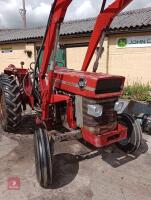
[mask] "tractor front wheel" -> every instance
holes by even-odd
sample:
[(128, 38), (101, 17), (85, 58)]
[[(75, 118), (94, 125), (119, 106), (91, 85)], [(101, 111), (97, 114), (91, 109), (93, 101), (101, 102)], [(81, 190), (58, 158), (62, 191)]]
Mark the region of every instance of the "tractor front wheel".
[(22, 114), (21, 104), (20, 93), (19, 88), (16, 82), (16, 80), (14, 76), (9, 76), (6, 74), (1, 74), (0, 77), (0, 122), (1, 126), (4, 131), (15, 131), (20, 123), (21, 121), (21, 112)]
[(141, 144), (142, 136), (142, 131), (140, 125), (135, 118), (130, 115), (127, 113), (123, 113), (119, 115), (118, 118), (119, 123), (127, 127), (127, 138), (123, 140), (118, 142), (117, 145), (120, 149), (127, 153), (132, 153), (138, 150)]
[(42, 127), (43, 128), (37, 128), (39, 129), (35, 130), (34, 139), (35, 160), (36, 172), (37, 178), (39, 183), (42, 187), (47, 188), (51, 185), (53, 180), (51, 179), (54, 177), (52, 177), (53, 153), (54, 143), (52, 138), (49, 139), (48, 134), (46, 129)]

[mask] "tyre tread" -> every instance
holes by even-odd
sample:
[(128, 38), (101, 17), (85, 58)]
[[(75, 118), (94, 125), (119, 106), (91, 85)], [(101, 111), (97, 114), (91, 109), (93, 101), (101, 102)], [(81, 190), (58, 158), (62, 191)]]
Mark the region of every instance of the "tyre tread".
[(21, 112), (22, 114), (21, 102), (19, 88), (16, 82), (16, 80), (14, 76), (9, 76), (6, 74), (1, 74), (0, 77), (0, 87), (4, 95), (5, 100), (6, 110), (7, 115), (6, 118), (7, 118), (5, 126), (3, 128), (4, 130), (9, 132), (10, 131), (15, 131), (18, 127), (21, 121)]

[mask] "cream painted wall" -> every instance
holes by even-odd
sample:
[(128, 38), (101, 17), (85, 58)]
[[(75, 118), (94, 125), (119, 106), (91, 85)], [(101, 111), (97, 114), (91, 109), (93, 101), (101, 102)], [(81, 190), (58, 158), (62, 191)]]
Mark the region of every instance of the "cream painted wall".
[[(126, 48), (120, 49), (122, 48), (117, 48), (116, 45), (117, 38), (122, 37), (131, 36), (131, 35), (132, 34), (122, 35), (115, 35), (111, 37), (109, 37), (109, 73), (113, 74), (122, 75), (126, 77), (126, 83), (132, 83), (136, 81), (141, 81), (142, 83), (146, 83), (151, 81), (151, 47), (139, 48)], [(132, 35), (132, 36), (147, 35), (148, 34), (133, 34)], [(151, 33), (148, 33), (149, 36)]]
[[(29, 67), (30, 63), (33, 62), (34, 62), (35, 58), (34, 44), (17, 43), (16, 44), (0, 45), (0, 71), (1, 73), (4, 69), (6, 67), (10, 64), (14, 64), (16, 67), (20, 67), (21, 66), (20, 63), (21, 61), (25, 62), (25, 67)], [(12, 52), (8, 53), (2, 53), (2, 49), (6, 48), (10, 48), (10, 47), (12, 48)], [(30, 58), (28, 57), (26, 52), (27, 50), (32, 51), (32, 57)]]
[[(104, 42), (104, 46), (105, 50), (103, 54), (102, 58), (99, 64), (98, 72), (109, 72), (110, 74), (117, 75), (121, 75), (126, 77), (126, 83), (130, 83), (130, 84), (136, 81), (141, 81), (142, 83), (146, 83), (151, 81), (151, 47), (141, 48), (126, 48), (120, 49), (116, 47), (116, 44), (117, 38), (122, 37), (140, 35), (151, 35), (151, 33), (143, 34), (145, 33), (139, 34), (140, 33), (134, 34), (135, 33), (131, 34), (121, 34), (109, 36), (109, 38), (106, 38)], [(70, 68), (79, 70), (81, 68), (85, 55), (87, 49), (88, 48), (84, 47), (76, 48), (68, 48), (67, 51), (67, 66)], [(96, 55), (95, 54), (90, 65), (89, 70), (90, 71), (92, 71), (92, 67), (95, 60)], [(75, 39), (73, 42), (76, 43)]]
[[(73, 69), (80, 70), (82, 66), (85, 56), (86, 55), (87, 47), (75, 47), (73, 48), (67, 48), (67, 67)], [(108, 47), (107, 49), (108, 42), (107, 37), (104, 42), (104, 52), (102, 56), (102, 59), (100, 60), (99, 65), (98, 72), (106, 72), (107, 68), (106, 65), (107, 67), (107, 53)], [(92, 71), (94, 62), (95, 62), (96, 56), (96, 51), (92, 59), (92, 60), (88, 69), (88, 71)], [(87, 42), (88, 42), (88, 40), (88, 39), (84, 41)], [(76, 41), (79, 42), (80, 44), (80, 41)], [(75, 40), (74, 43), (76, 43)]]
[[(151, 79), (151, 47), (143, 48), (124, 48), (122, 49), (116, 48), (116, 42), (117, 38), (122, 37), (140, 35), (147, 35), (145, 34), (151, 35), (151, 33), (133, 34), (120, 34), (109, 36), (109, 38), (105, 38), (104, 45), (105, 50), (99, 64), (98, 72), (108, 72), (111, 74), (122, 75), (126, 77), (127, 82), (131, 83), (138, 80), (144, 83), (149, 82)], [(26, 43), (13, 43), (15, 44), (4, 45), (0, 45), (0, 71), (1, 71), (10, 64), (13, 64), (20, 68), (20, 62), (23, 61), (25, 62), (25, 66), (29, 67), (30, 63), (35, 61), (35, 48), (34, 43), (24, 44)], [(80, 70), (86, 53), (87, 47), (78, 47), (76, 48), (67, 48), (67, 67), (73, 69)], [(88, 43), (89, 38), (85, 37), (75, 38), (61, 39), (60, 44), (75, 44)], [(1, 51), (2, 47), (12, 46), (13, 52), (11, 53), (2, 53)], [(97, 55), (95, 54), (89, 67), (88, 71), (92, 71), (93, 64)], [(32, 51), (32, 56), (30, 59), (25, 52), (28, 50)], [(41, 45), (40, 42), (35, 45)]]

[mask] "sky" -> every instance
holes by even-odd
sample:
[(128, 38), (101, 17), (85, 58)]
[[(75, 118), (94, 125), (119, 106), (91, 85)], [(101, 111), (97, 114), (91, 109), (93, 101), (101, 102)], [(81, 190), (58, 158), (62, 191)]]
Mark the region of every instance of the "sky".
[[(0, 0), (0, 29), (7, 28), (22, 28), (23, 24), (22, 19), (19, 13), (19, 9), (22, 8), (22, 0)], [(25, 0), (26, 2), (27, 18), (27, 26), (30, 27), (38, 27), (43, 26), (46, 24), (53, 0)], [(65, 20), (71, 20), (88, 18), (97, 16), (98, 13), (100, 9), (100, 7), (102, 0), (73, 0), (70, 6), (69, 6), (67, 14)], [(149, 0), (135, 0), (128, 6), (127, 10), (137, 9), (138, 8), (151, 7), (151, 1)], [(112, 2), (112, 0), (108, 0), (107, 2), (108, 4)]]

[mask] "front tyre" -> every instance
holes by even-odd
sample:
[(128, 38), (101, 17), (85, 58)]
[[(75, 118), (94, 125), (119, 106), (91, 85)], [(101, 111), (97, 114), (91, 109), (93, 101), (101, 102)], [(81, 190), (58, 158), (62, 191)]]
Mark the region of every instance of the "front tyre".
[(142, 130), (139, 123), (138, 123), (136, 119), (127, 113), (123, 113), (119, 115), (118, 116), (118, 122), (127, 127), (127, 138), (123, 140), (118, 142), (117, 145), (120, 149), (127, 153), (133, 153), (138, 150), (141, 144), (142, 138)]
[(47, 188), (52, 184), (53, 178), (52, 173), (53, 165), (53, 147), (54, 143), (52, 138), (50, 139), (48, 138), (48, 134), (46, 129), (42, 127), (41, 129), (41, 127), (36, 130), (35, 129), (34, 140), (35, 160), (36, 171), (37, 179), (39, 183), (42, 187)]

